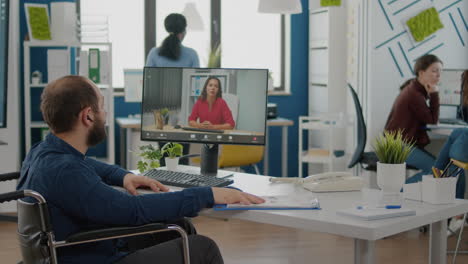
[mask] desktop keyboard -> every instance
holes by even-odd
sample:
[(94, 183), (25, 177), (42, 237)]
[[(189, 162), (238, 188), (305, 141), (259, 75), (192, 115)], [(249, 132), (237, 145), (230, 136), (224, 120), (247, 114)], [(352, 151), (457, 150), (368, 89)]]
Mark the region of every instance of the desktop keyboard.
[(178, 172), (163, 170), (152, 169), (144, 173), (145, 176), (149, 177), (158, 181), (165, 185), (181, 187), (185, 188), (194, 187), (222, 187), (227, 186), (233, 183), (233, 180), (221, 178), (218, 178), (214, 176), (208, 176)]
[(440, 120), (439, 118), (439, 123), (443, 124), (458, 125), (468, 125), (464, 120), (459, 119), (445, 118), (441, 118)]
[(181, 129), (189, 131), (201, 132), (216, 133), (224, 133), (224, 130), (214, 129), (197, 128), (193, 127), (181, 127)]

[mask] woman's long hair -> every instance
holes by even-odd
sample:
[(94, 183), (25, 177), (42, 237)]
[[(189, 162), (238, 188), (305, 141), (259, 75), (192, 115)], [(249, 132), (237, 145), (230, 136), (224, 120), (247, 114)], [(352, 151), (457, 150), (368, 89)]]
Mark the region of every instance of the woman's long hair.
[(207, 90), (206, 92), (207, 86), (210, 80), (217, 80), (218, 84), (218, 91), (216, 95), (216, 98), (221, 98), (222, 96), (222, 91), (221, 82), (219, 79), (219, 78), (213, 76), (209, 76), (206, 81), (203, 88), (202, 92), (199, 98), (200, 99), (204, 101), (206, 101), (207, 97)]
[(159, 50), (159, 55), (166, 57), (170, 59), (175, 60), (179, 59), (181, 51), (181, 41), (177, 35), (181, 33), (185, 32), (187, 24), (186, 19), (182, 14), (172, 13), (165, 18), (164, 22), (165, 28), (169, 35), (164, 40)]
[[(435, 55), (431, 54), (427, 54), (418, 58), (414, 66), (414, 73), (416, 74), (416, 78), (420, 76), (418, 72), (427, 70), (433, 63), (437, 63), (438, 62), (442, 64), (444, 63)], [(415, 79), (415, 78), (413, 78), (406, 81), (400, 87), (400, 91), (404, 89), (407, 85), (408, 86), (411, 81)]]

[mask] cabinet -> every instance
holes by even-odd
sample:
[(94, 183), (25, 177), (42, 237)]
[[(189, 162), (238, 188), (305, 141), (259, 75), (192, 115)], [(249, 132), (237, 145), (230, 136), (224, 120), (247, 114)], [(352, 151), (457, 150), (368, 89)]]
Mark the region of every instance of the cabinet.
[[(309, 82), (308, 86), (309, 96), (308, 115), (312, 117), (322, 114), (328, 114), (332, 116), (335, 114), (346, 114), (347, 93), (346, 86), (347, 45), (346, 28), (346, 13), (345, 1), (340, 7), (328, 7), (324, 8), (320, 6), (320, 1), (310, 0), (309, 3)], [(345, 130), (336, 130), (333, 134), (319, 133), (314, 133), (314, 130), (310, 130), (308, 134), (309, 149), (328, 149), (330, 141), (337, 149), (344, 149), (346, 142)], [(334, 167), (333, 161), (328, 160), (331, 169)]]
[[(302, 167), (304, 163), (317, 164), (325, 165), (328, 171), (334, 171), (334, 164), (337, 159), (341, 159), (345, 156), (344, 150), (339, 148), (336, 144), (335, 138), (346, 126), (346, 121), (343, 114), (316, 114), (313, 116), (299, 116), (299, 133), (298, 137), (299, 141), (298, 146), (299, 151), (298, 155), (299, 167), (298, 174), (299, 172), (299, 177), (303, 177), (302, 172)], [(321, 146), (317, 146), (311, 147), (310, 145), (306, 148), (304, 148), (304, 138), (310, 138), (310, 134), (314, 134), (325, 139), (321, 142)]]
[(84, 54), (91, 49), (98, 49), (106, 55), (100, 57), (99, 63), (101, 71), (101, 82), (96, 84), (105, 98), (105, 105), (107, 113), (106, 127), (107, 133), (107, 139), (98, 145), (89, 149), (87, 155), (111, 164), (115, 163), (114, 128), (114, 106), (112, 80), (112, 61), (111, 57), (112, 51), (112, 45), (109, 43), (62, 43), (53, 41), (35, 42), (24, 41), (24, 113), (25, 117), (24, 121), (25, 137), (25, 154), (29, 151), (32, 145), (43, 140), (48, 132), (48, 125), (44, 122), (40, 108), (40, 97), (44, 88), (50, 80), (65, 75), (74, 74), (89, 75), (82, 69), (87, 69), (87, 56), (80, 56), (80, 54)]

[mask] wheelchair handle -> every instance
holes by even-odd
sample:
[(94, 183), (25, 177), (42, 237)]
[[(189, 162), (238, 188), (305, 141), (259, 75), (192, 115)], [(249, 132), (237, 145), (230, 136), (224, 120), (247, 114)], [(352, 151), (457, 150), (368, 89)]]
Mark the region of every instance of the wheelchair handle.
[(8, 173), (0, 174), (0, 182), (6, 181), (10, 180), (19, 179), (20, 175), (20, 173), (18, 172), (12, 172)]
[(0, 194), (0, 203), (8, 202), (11, 201), (21, 199), (25, 197), (24, 190), (19, 190), (21, 191), (7, 192), (9, 193)]

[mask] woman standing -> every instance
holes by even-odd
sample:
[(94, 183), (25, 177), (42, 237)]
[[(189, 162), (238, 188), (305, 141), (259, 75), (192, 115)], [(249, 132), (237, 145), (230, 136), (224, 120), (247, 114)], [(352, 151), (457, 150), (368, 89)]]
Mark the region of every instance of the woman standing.
[(187, 23), (185, 17), (180, 14), (174, 13), (167, 16), (164, 21), (165, 28), (169, 35), (165, 38), (160, 47), (155, 47), (151, 49), (147, 57), (146, 66), (159, 67), (199, 67), (199, 59), (196, 51), (191, 48), (183, 46), (182, 42), (186, 34)]
[[(430, 143), (426, 130), (426, 124), (437, 124), (439, 116), (439, 96), (437, 84), (440, 82), (440, 74), (442, 70), (442, 62), (436, 55), (428, 54), (417, 59), (414, 68), (416, 78), (407, 81), (401, 88), (401, 92), (395, 101), (385, 126), (385, 130), (392, 131), (402, 130), (405, 139), (411, 141), (415, 142), (415, 148), (406, 161), (407, 164), (422, 170), (423, 173), (430, 174), (432, 166), (435, 161), (435, 157), (423, 148)], [(427, 104), (426, 100), (429, 100), (429, 104)]]
[[(169, 35), (165, 38), (160, 47), (155, 47), (151, 49), (147, 57), (146, 66), (155, 67), (192, 67), (199, 68), (199, 59), (196, 51), (191, 48), (183, 46), (182, 42), (186, 34), (187, 20), (182, 14), (172, 13), (165, 18), (164, 22), (165, 28)], [(190, 144), (183, 144), (183, 154), (185, 155), (189, 153)], [(180, 163), (188, 165), (188, 160), (180, 160)], [(159, 142), (160, 149), (166, 142)], [(161, 166), (165, 165), (164, 159), (161, 159)]]

